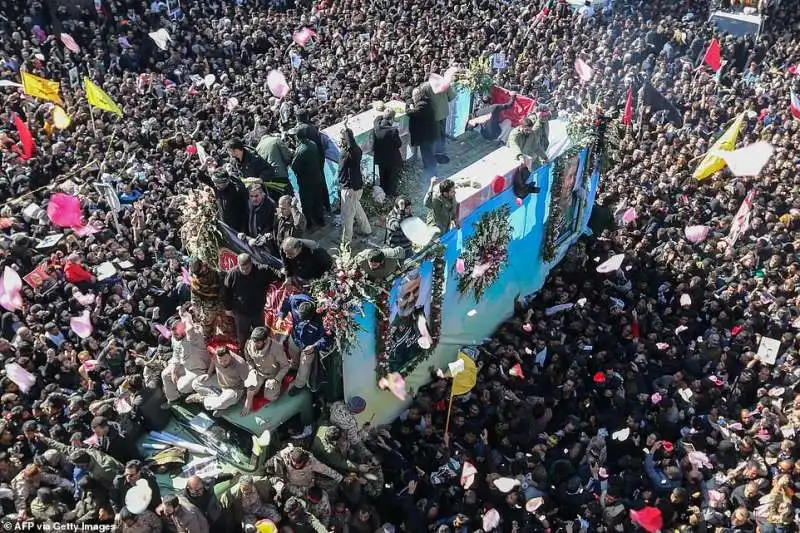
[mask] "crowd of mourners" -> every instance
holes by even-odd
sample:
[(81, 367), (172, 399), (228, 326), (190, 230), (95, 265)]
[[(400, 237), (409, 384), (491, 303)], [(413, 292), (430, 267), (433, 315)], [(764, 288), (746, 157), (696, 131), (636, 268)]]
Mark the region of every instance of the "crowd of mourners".
[[(0, 79), (20, 82), (20, 69), (60, 82), (70, 127), (55, 128), (51, 105), (10, 86), (0, 87), (0, 232), (0, 264), (24, 276), (37, 269), (37, 281), (22, 287), (23, 306), (0, 316), (0, 522), (102, 525), (124, 533), (253, 531), (271, 521), (284, 532), (581, 532), (790, 533), (798, 529), (800, 382), (800, 121), (790, 114), (790, 95), (800, 57), (800, 9), (790, 0), (723, 6), (767, 15), (758, 40), (719, 34), (707, 21), (711, 5), (703, 0), (590, 3), (446, 0), (281, 2), (97, 0), (92, 4), (0, 0)], [(299, 289), (277, 304), (278, 323), (292, 324), (287, 351), (263, 324), (268, 285), (286, 280), (294, 289), (330, 270), (334, 260), (324, 248), (302, 237), (311, 228), (330, 224), (330, 210), (342, 211), (342, 244), (373, 229), (361, 206), (361, 150), (347, 128), (340, 139), (326, 139), (319, 131), (379, 101), (402, 100), (411, 104), (411, 145), (419, 146), (426, 179), (434, 175), (448, 143), (441, 137), (447, 102), (424, 81), (454, 64), (464, 66), (484, 53), (493, 57), (495, 83), (566, 115), (593, 103), (622, 112), (628, 89), (648, 80), (683, 113), (680, 128), (644, 110), (623, 133), (590, 220), (592, 235), (579, 240), (539, 293), (516, 301), (514, 315), (480, 348), (478, 385), (454, 402), (448, 434), (444, 434), (450, 381), (431, 368), (431, 384), (416, 392), (411, 407), (390, 427), (362, 426), (355, 417), (366, 408), (358, 396), (328, 404), (316, 424), (270, 458), (262, 475), (189, 479), (185, 488), (168, 495), (154, 477), (160, 466), (134, 444), (145, 429), (164, 429), (178, 400), (200, 403), (211, 413), (235, 406), (246, 416), (260, 393), (269, 401), (313, 385), (318, 358), (333, 348), (314, 302)], [(183, 253), (179, 195), (205, 186), (213, 190), (220, 216), (241, 239), (282, 259), (283, 272), (266, 269), (244, 253), (228, 274)], [(434, 179), (422, 207), (400, 197), (386, 221), (388, 248), (363, 251), (356, 260), (372, 279), (389, 276), (412, 248), (398, 221), (428, 207), (430, 222), (446, 232), (454, 221), (454, 183)], [(758, 176), (738, 179), (723, 170), (698, 183), (690, 175), (715, 138), (742, 112), (746, 119), (739, 143), (767, 140), (776, 153)], [(400, 143), (391, 109), (375, 123), (374, 139), (381, 186), (395, 201)], [(47, 199), (57, 191), (79, 195), (90, 234), (53, 228), (46, 212)], [(125, 110), (123, 118), (87, 108), (75, 74), (92, 78)], [(724, 64), (719, 74), (694, 68), (714, 35), (720, 39)], [(750, 192), (753, 200), (749, 226), (734, 244), (728, 238), (737, 210)], [(23, 161), (14, 116), (27, 123), (37, 144), (33, 159)], [(283, 100), (273, 97), (265, 81), (272, 68), (286, 72), (291, 91)], [(341, 163), (334, 206), (323, 176), (324, 158), (331, 154)], [(781, 342), (776, 361), (762, 361), (757, 354), (763, 336)], [(611, 275), (597, 273), (595, 266), (622, 252), (624, 267)], [(511, 144), (541, 126), (542, 113), (510, 133)], [(594, 68), (593, 80), (582, 84), (572, 67), (578, 57)], [(481, 132), (494, 139), (510, 134), (493, 116)], [(710, 226), (706, 240), (690, 244), (685, 227)], [(112, 186), (122, 207), (115, 212), (95, 182)], [(147, 34), (162, 28), (171, 36), (164, 51)], [(208, 354), (207, 343), (221, 331), (231, 337)], [(82, 50), (68, 51), (56, 33), (68, 33)], [(147, 499), (128, 498), (130, 489), (146, 485)], [(91, 326), (78, 328), (70, 321), (83, 315)], [(313, 34), (301, 47), (292, 37)], [(633, 206), (637, 217), (621, 217)]]

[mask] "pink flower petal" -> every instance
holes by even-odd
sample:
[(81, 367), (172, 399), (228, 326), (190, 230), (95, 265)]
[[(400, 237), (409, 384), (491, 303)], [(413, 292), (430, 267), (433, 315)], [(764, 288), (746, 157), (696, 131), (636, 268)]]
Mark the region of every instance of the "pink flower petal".
[(84, 310), (81, 316), (75, 317), (71, 317), (70, 322), (70, 329), (77, 334), (80, 338), (84, 339), (90, 336), (93, 330), (91, 322), (89, 310)]
[(20, 292), (22, 287), (22, 281), (18, 273), (10, 267), (6, 266), (0, 279), (0, 306), (10, 311), (13, 311), (22, 307), (22, 297)]
[(79, 227), (83, 225), (81, 220), (82, 214), (79, 199), (75, 196), (68, 195), (63, 193), (56, 193), (50, 197), (47, 208), (47, 213), (50, 220), (54, 225), (60, 228)]

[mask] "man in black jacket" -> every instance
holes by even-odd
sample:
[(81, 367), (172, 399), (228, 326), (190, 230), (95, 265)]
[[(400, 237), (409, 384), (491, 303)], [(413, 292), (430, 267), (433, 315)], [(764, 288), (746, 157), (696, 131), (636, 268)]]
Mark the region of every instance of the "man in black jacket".
[(91, 428), (97, 441), (97, 448), (122, 462), (137, 459), (139, 455), (134, 442), (122, 434), (118, 429), (116, 424), (112, 425), (106, 417), (102, 416), (95, 416), (91, 422)]
[(242, 181), (236, 178), (230, 177), (224, 169), (218, 169), (211, 178), (215, 191), (215, 196), (220, 219), (238, 233), (244, 231), (247, 225), (248, 192)]
[(255, 152), (245, 148), (244, 143), (239, 139), (234, 139), (228, 142), (228, 153), (238, 164), (238, 169), (241, 173), (242, 178), (257, 178), (261, 180), (265, 183), (271, 180), (274, 176), (274, 172), (272, 166), (265, 160)]
[(387, 109), (382, 116), (376, 119), (373, 129), (373, 152), (374, 160), (379, 169), (380, 186), (388, 196), (397, 196), (397, 183), (400, 169), (402, 168), (403, 160), (400, 150), (402, 143), (398, 129), (394, 124), (395, 111), (391, 109)]
[(141, 479), (145, 479), (152, 493), (148, 509), (154, 512), (161, 502), (160, 491), (158, 484), (153, 473), (148, 469), (143, 466), (141, 461), (137, 460), (131, 460), (126, 463), (124, 473), (116, 476), (113, 481), (110, 494), (110, 498), (113, 510), (117, 513), (125, 506), (125, 498), (127, 491), (135, 485)]
[(254, 265), (249, 254), (244, 253), (238, 255), (238, 266), (227, 273), (224, 284), (223, 295), (223, 301), (227, 314), (234, 317), (238, 341), (242, 350), (254, 327), (264, 326), (264, 311), (267, 290), (270, 284), (277, 281), (277, 277), (265, 266)]
[(275, 203), (266, 193), (262, 184), (258, 183), (248, 187), (249, 198), (248, 211), (247, 226), (244, 233), (249, 237), (256, 238), (272, 231), (275, 221), (275, 216), (276, 208)]
[(333, 259), (327, 251), (312, 240), (300, 239), (288, 236), (281, 245), (281, 254), (284, 265), (285, 274), (287, 278), (296, 278), (301, 284), (321, 277), (333, 267)]
[(207, 483), (197, 476), (193, 476), (189, 478), (183, 495), (187, 500), (201, 510), (207, 519), (210, 527), (210, 533), (221, 533), (234, 530), (233, 526), (232, 513), (227, 509), (225, 513), (214, 489), (215, 485), (233, 478), (233, 474), (221, 474)]

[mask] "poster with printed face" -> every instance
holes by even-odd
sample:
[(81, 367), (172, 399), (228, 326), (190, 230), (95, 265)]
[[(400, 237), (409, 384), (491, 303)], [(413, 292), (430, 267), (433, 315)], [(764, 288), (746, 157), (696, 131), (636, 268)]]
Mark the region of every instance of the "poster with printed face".
[(400, 372), (415, 365), (425, 354), (426, 347), (430, 346), (429, 330), (431, 326), (430, 315), (433, 269), (433, 261), (424, 261), (419, 267), (408, 272), (394, 282), (389, 297), (389, 339), (387, 346), (389, 372)]
[(560, 219), (557, 221), (556, 234), (558, 240), (566, 233), (572, 230), (577, 214), (575, 209), (579, 209), (580, 200), (580, 196), (574, 193), (579, 179), (578, 173), (580, 166), (580, 154), (576, 154), (566, 162), (564, 173), (561, 179), (559, 194)]
[(182, 14), (180, 0), (167, 0), (167, 10), (168, 16), (172, 19), (178, 19), (182, 17)]
[(777, 359), (780, 350), (781, 342), (776, 339), (768, 337), (762, 337), (759, 346), (757, 353), (757, 356), (762, 363), (770, 365), (774, 365)]

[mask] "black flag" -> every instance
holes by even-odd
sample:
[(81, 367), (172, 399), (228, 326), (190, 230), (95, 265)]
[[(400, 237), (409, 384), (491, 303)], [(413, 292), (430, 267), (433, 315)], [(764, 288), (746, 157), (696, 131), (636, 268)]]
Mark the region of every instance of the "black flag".
[(645, 82), (642, 91), (642, 104), (649, 107), (652, 113), (656, 113), (660, 111), (666, 111), (666, 120), (681, 128), (683, 124), (682, 114), (673, 103), (668, 100), (648, 82)]
[(248, 253), (251, 257), (254, 263), (271, 267), (277, 270), (282, 269), (283, 265), (281, 260), (270, 252), (266, 247), (260, 246), (252, 246), (238, 237), (236, 232), (223, 222), (219, 221), (219, 226), (226, 240), (227, 247), (235, 254)]

